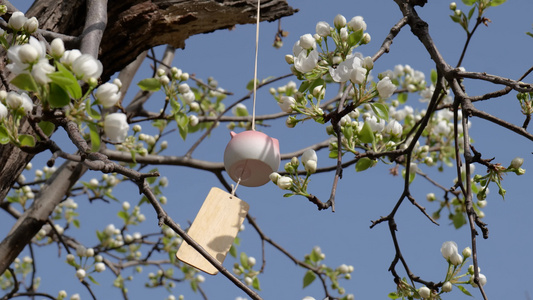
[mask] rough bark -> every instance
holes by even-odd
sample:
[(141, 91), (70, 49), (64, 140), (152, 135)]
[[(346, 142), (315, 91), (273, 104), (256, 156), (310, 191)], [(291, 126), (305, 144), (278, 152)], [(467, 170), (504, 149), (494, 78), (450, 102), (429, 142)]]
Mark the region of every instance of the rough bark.
[[(168, 44), (176, 48), (184, 48), (186, 39), (192, 35), (230, 28), (238, 24), (255, 23), (256, 0), (172, 0), (168, 1), (130, 0), (128, 1), (108, 1), (108, 22), (100, 48), (100, 59), (104, 67), (104, 73), (101, 77), (104, 81), (131, 62), (142, 52), (154, 46)], [(85, 0), (41, 0), (35, 2), (28, 12), (28, 16), (36, 16), (39, 20), (42, 29), (77, 37), (82, 33), (85, 17)], [(263, 0), (261, 4), (261, 21), (273, 21), (293, 14), (297, 11), (289, 6), (285, 0)]]

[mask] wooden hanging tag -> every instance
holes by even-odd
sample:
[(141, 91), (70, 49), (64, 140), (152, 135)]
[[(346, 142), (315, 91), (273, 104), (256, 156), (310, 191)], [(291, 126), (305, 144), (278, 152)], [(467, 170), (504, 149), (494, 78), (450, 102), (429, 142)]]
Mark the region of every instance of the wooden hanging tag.
[[(190, 228), (187, 233), (210, 254), (222, 264), (246, 216), (250, 206), (242, 200), (214, 186), (210, 191), (199, 211)], [(209, 274), (213, 275), (218, 273), (218, 270), (198, 252), (187, 243), (183, 241), (175, 256), (183, 262)]]

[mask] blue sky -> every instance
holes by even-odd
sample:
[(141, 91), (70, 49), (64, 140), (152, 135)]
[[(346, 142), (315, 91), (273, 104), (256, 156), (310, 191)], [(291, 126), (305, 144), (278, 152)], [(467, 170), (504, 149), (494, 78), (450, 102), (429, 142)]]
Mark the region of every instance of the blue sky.
[[(318, 244), (326, 255), (324, 263), (333, 268), (343, 263), (355, 266), (351, 281), (342, 281), (341, 285), (358, 299), (383, 299), (396, 288), (388, 269), (394, 254), (391, 238), (385, 223), (369, 230), (370, 222), (389, 213), (402, 191), (403, 179), (389, 175), (388, 166), (381, 165), (361, 173), (348, 166), (339, 184), (335, 213), (319, 210), (302, 197), (282, 198), (283, 192), (272, 184), (255, 188), (239, 187), (236, 194), (251, 205), (250, 212), (265, 233), (300, 259)], [(510, 174), (502, 181), (508, 193), (504, 202), (494, 189), (489, 195), (484, 220), (490, 226), (489, 240), (478, 239), (480, 271), (487, 276), (486, 293), (493, 299), (526, 299), (533, 294), (532, 259), (533, 245), (531, 212), (533, 208), (530, 191), (531, 150), (528, 141), (492, 124), (473, 118), (471, 134), (477, 150), (506, 166), (517, 155), (525, 158), (526, 175), (520, 177)], [(314, 33), (316, 23), (322, 20), (332, 24), (336, 14), (341, 13), (348, 19), (357, 15), (363, 15), (373, 42), (358, 49), (366, 56), (374, 54), (390, 29), (402, 16), (394, 1), (339, 1), (297, 0), (288, 3), (301, 11), (295, 15), (282, 20), (282, 28), (290, 33), (282, 49), (271, 47), (278, 22), (260, 24), (259, 77), (280, 76), (290, 72), (283, 55), (290, 53), (294, 42), (304, 33)], [(493, 21), (487, 28), (482, 26), (474, 37), (463, 65), (468, 71), (480, 71), (512, 78), (520, 77), (532, 64), (531, 50), (533, 39), (524, 34), (531, 30), (533, 3), (525, 0), (516, 0), (488, 10), (486, 16)], [(227, 30), (192, 37), (186, 41), (186, 49), (177, 51), (174, 65), (200, 78), (214, 77), (221, 87), (236, 94), (224, 100), (228, 105), (246, 93), (245, 86), (253, 75), (255, 28), (250, 24)], [(444, 279), (447, 265), (439, 252), (442, 242), (455, 240), (461, 249), (470, 245), (470, 234), (466, 226), (457, 231), (443, 217), (435, 227), (414, 207), (405, 202), (397, 215), (398, 235), (402, 251), (412, 271), (425, 279), (437, 282)], [(171, 184), (163, 190), (170, 202), (164, 207), (174, 220), (183, 225), (193, 220), (211, 186), (223, 187), (212, 174), (181, 167), (160, 168), (161, 175), (169, 177)], [(318, 282), (302, 290), (302, 280), (305, 270), (296, 266), (278, 251), (266, 245), (266, 272), (260, 276), (262, 290), (259, 294), (265, 299), (300, 299), (307, 295), (322, 299), (323, 293)], [(443, 56), (452, 66), (456, 64), (466, 35), (449, 17), (448, 1), (431, 1), (423, 8), (418, 8), (419, 15), (429, 23), (430, 33)], [(74, 271), (64, 261), (65, 252), (54, 247), (36, 248), (42, 290), (54, 294), (64, 288), (69, 294), (80, 293), (83, 299), (90, 299), (86, 290), (74, 277)], [(397, 64), (406, 64), (429, 75), (434, 65), (420, 43), (406, 26), (392, 44), (391, 51), (375, 63), (374, 72), (378, 73), (392, 68)], [(70, 233), (89, 246), (96, 243), (95, 229), (102, 230), (107, 224), (119, 222), (116, 212), (121, 204), (97, 202), (90, 204), (81, 197), (78, 201), (82, 230)], [(264, 132), (279, 139), (282, 152), (292, 152), (327, 138), (324, 127), (308, 122), (289, 130), (281, 120), (273, 122)], [(193, 157), (216, 162), (222, 161), (224, 148), (229, 139), (229, 131), (221, 125), (199, 148)], [(504, 119), (521, 124), (523, 120), (514, 92), (504, 97), (476, 105)], [(202, 286), (210, 299), (234, 299), (245, 294), (221, 275), (205, 276), (207, 280)], [(169, 293), (162, 289), (144, 289), (147, 273), (155, 271), (146, 266), (142, 279), (129, 284), (130, 299), (164, 299)], [(237, 249), (261, 260), (261, 244), (257, 234), (245, 220), (246, 230), (240, 234), (242, 245)], [(94, 277), (101, 283), (93, 288), (99, 300), (120, 298), (118, 290), (112, 287), (112, 277), (107, 274), (99, 274)], [(310, 191), (323, 200), (329, 197), (333, 174), (313, 175)], [(418, 177), (412, 185), (413, 196), (432, 212), (437, 208), (423, 199), (428, 192), (440, 193), (426, 181)], [(184, 143), (175, 131), (167, 137), (170, 145), (166, 155), (183, 155), (196, 138), (192, 135)], [(266, 88), (258, 93), (257, 114), (278, 112), (279, 108)], [(133, 185), (126, 183), (118, 186), (114, 193), (120, 200), (135, 203), (140, 199)], [(449, 187), (455, 177), (453, 168), (439, 174), (435, 167), (421, 169)], [(141, 208), (147, 218), (142, 227), (143, 233), (158, 231), (155, 213), (146, 205)], [(476, 95), (501, 87), (467, 81), (467, 94)], [(189, 286), (178, 286), (173, 293), (186, 295), (185, 299), (201, 299), (200, 295), (191, 292)], [(2, 213), (0, 219), (2, 237), (14, 221)], [(319, 152), (318, 167), (334, 164), (325, 152)], [(446, 299), (471, 299), (455, 289)], [(417, 96), (410, 96), (408, 104), (420, 109), (424, 106), (417, 101)], [(234, 260), (229, 256), (224, 265), (230, 270)], [(162, 103), (163, 95), (155, 95), (152, 102)], [(100, 178), (99, 174), (89, 172), (85, 178)], [(475, 298), (480, 299), (479, 291), (469, 288)], [(126, 103), (136, 93), (134, 88), (125, 99)], [(49, 159), (46, 154), (38, 156), (41, 163)], [(476, 174), (484, 174), (482, 167), (477, 165)], [(152, 75), (146, 70), (138, 80)], [(12, 2), (23, 10), (25, 3)], [(406, 274), (398, 267), (400, 275)], [(531, 76), (524, 81), (531, 83)], [(251, 109), (251, 100), (246, 103)]]

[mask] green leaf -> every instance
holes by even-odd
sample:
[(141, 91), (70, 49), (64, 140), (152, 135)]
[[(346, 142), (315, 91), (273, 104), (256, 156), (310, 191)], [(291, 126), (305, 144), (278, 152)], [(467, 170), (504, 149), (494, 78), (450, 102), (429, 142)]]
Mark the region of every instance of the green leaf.
[(312, 250), (309, 257), (312, 262), (317, 262), (323, 259), (321, 258), (320, 254), (313, 250), (313, 252)]
[(161, 84), (159, 80), (155, 78), (148, 78), (142, 80), (137, 84), (142, 90), (147, 91), (155, 92), (160, 90)]
[(77, 228), (80, 228), (80, 221), (78, 219), (74, 219), (73, 221), (73, 225)]
[(363, 29), (361, 29), (359, 30), (354, 32), (348, 36), (348, 40), (347, 40), (350, 47), (352, 47), (358, 44), (361, 40), (363, 36)]
[(38, 92), (39, 90), (37, 85), (33, 78), (30, 74), (26, 73), (21, 73), (11, 80), (11, 83), (20, 89), (28, 91)]
[(371, 106), (372, 109), (378, 118), (388, 121), (389, 119), (388, 109), (387, 106), (381, 103), (372, 103)]
[(388, 297), (391, 299), (397, 299), (401, 297), (397, 294), (399, 293), (393, 292), (392, 292), (388, 294)]
[[(252, 91), (254, 86), (254, 81), (253, 79), (251, 80), (247, 83), (246, 88), (247, 90)], [(259, 85), (259, 81), (258, 80), (256, 81), (257, 83), (256, 85), (258, 86)]]
[(80, 99), (82, 96), (82, 91), (80, 86), (76, 78), (64, 65), (60, 63), (56, 63), (56, 68), (57, 66), (58, 71), (47, 75), (52, 81), (54, 83), (64, 88), (69, 93), (72, 98), (76, 99)]
[(96, 110), (92, 107), (89, 107), (86, 111), (89, 116), (95, 120), (100, 120), (101, 118), (101, 114)]
[(399, 93), (397, 98), (399, 102), (403, 104), (404, 103), (408, 100), (408, 94), (406, 93)]
[(367, 157), (362, 157), (364, 158), (359, 159), (356, 164), (355, 167), (356, 171), (358, 172), (363, 171), (373, 166), (374, 162), (374, 161)]
[(461, 22), (461, 18), (458, 16), (454, 15), (450, 15), (450, 17), (452, 20), (453, 21), (457, 23), (460, 23)]
[(233, 245), (231, 245), (229, 252), (232, 257), (236, 258), (237, 254), (237, 250), (235, 246)]
[(465, 5), (469, 6), (473, 5), (476, 1), (477, 0), (462, 0), (462, 1)]
[(464, 225), (465, 223), (466, 225), (466, 220), (463, 214), (459, 212), (454, 215), (452, 220), (455, 228), (458, 229)]
[(189, 119), (186, 114), (182, 113), (179, 113), (175, 115), (175, 119), (177, 123), (180, 135), (181, 136), (183, 140), (185, 140), (188, 132), (188, 125)]
[(257, 290), (259, 291), (261, 290), (260, 287), (260, 283), (258, 278), (256, 276), (253, 280), (252, 287)]
[(431, 79), (431, 81), (435, 86), (438, 78), (438, 74), (436, 70), (432, 68), (430, 77)]
[(100, 142), (101, 142), (98, 128), (96, 124), (92, 123), (87, 123), (88, 126), (90, 130), (91, 150), (93, 152), (98, 152), (98, 151), (100, 147)]
[(373, 143), (375, 139), (373, 132), (368, 122), (365, 121), (363, 127), (359, 133), (359, 140), (363, 143)]
[(469, 11), (467, 19), (470, 20), (472, 16), (475, 11), (476, 7), (474, 7), (476, 6), (472, 7)]
[(55, 83), (51, 82), (50, 85), (50, 91), (48, 101), (49, 102), (51, 107), (56, 108), (61, 108), (68, 105), (69, 104), (71, 99), (70, 98), (66, 90), (61, 86)]
[(41, 129), (45, 135), (49, 136), (53, 133), (55, 129), (55, 125), (53, 123), (46, 121), (42, 121), (38, 123), (38, 125)]
[(466, 289), (464, 286), (460, 285), (457, 285), (455, 286), (465, 294), (472, 297), (472, 294), (467, 290)]
[(124, 222), (128, 222), (127, 221), (129, 217), (127, 212), (123, 211), (119, 211), (117, 214)]
[(506, 0), (492, 0), (490, 3), (491, 6), (498, 6), (506, 2)]
[(195, 292), (197, 292), (198, 288), (198, 284), (197, 281), (193, 280), (190, 284), (191, 284), (191, 289)]
[(0, 144), (6, 144), (10, 142), (9, 136), (7, 131), (1, 124), (0, 127)]
[(307, 287), (309, 285), (316, 279), (316, 275), (310, 270), (308, 270), (305, 275), (303, 279), (303, 288)]
[(34, 147), (35, 145), (35, 139), (33, 136), (25, 134), (23, 134), (19, 135), (19, 138), (18, 138), (21, 145), (22, 146)]
[(299, 92), (303, 93), (308, 90), (308, 89), (311, 84), (311, 82), (309, 81), (303, 81), (298, 90)]
[(248, 263), (248, 257), (245, 252), (241, 252), (240, 257), (240, 262), (242, 266), (246, 269), (249, 269), (250, 267)]
[(296, 195), (292, 193), (287, 193), (282, 196), (284, 197), (290, 197)]

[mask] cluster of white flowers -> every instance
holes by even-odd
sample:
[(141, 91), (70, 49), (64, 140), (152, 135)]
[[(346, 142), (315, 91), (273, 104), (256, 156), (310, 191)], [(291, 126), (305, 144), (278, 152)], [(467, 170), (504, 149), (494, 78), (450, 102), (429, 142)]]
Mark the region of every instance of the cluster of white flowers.
[(30, 113), (33, 109), (34, 105), (32, 100), (27, 93), (23, 92), (19, 93), (13, 91), (7, 92), (4, 90), (0, 90), (0, 121), (6, 118), (9, 114), (9, 110), (16, 112), (19, 111), (25, 114)]

